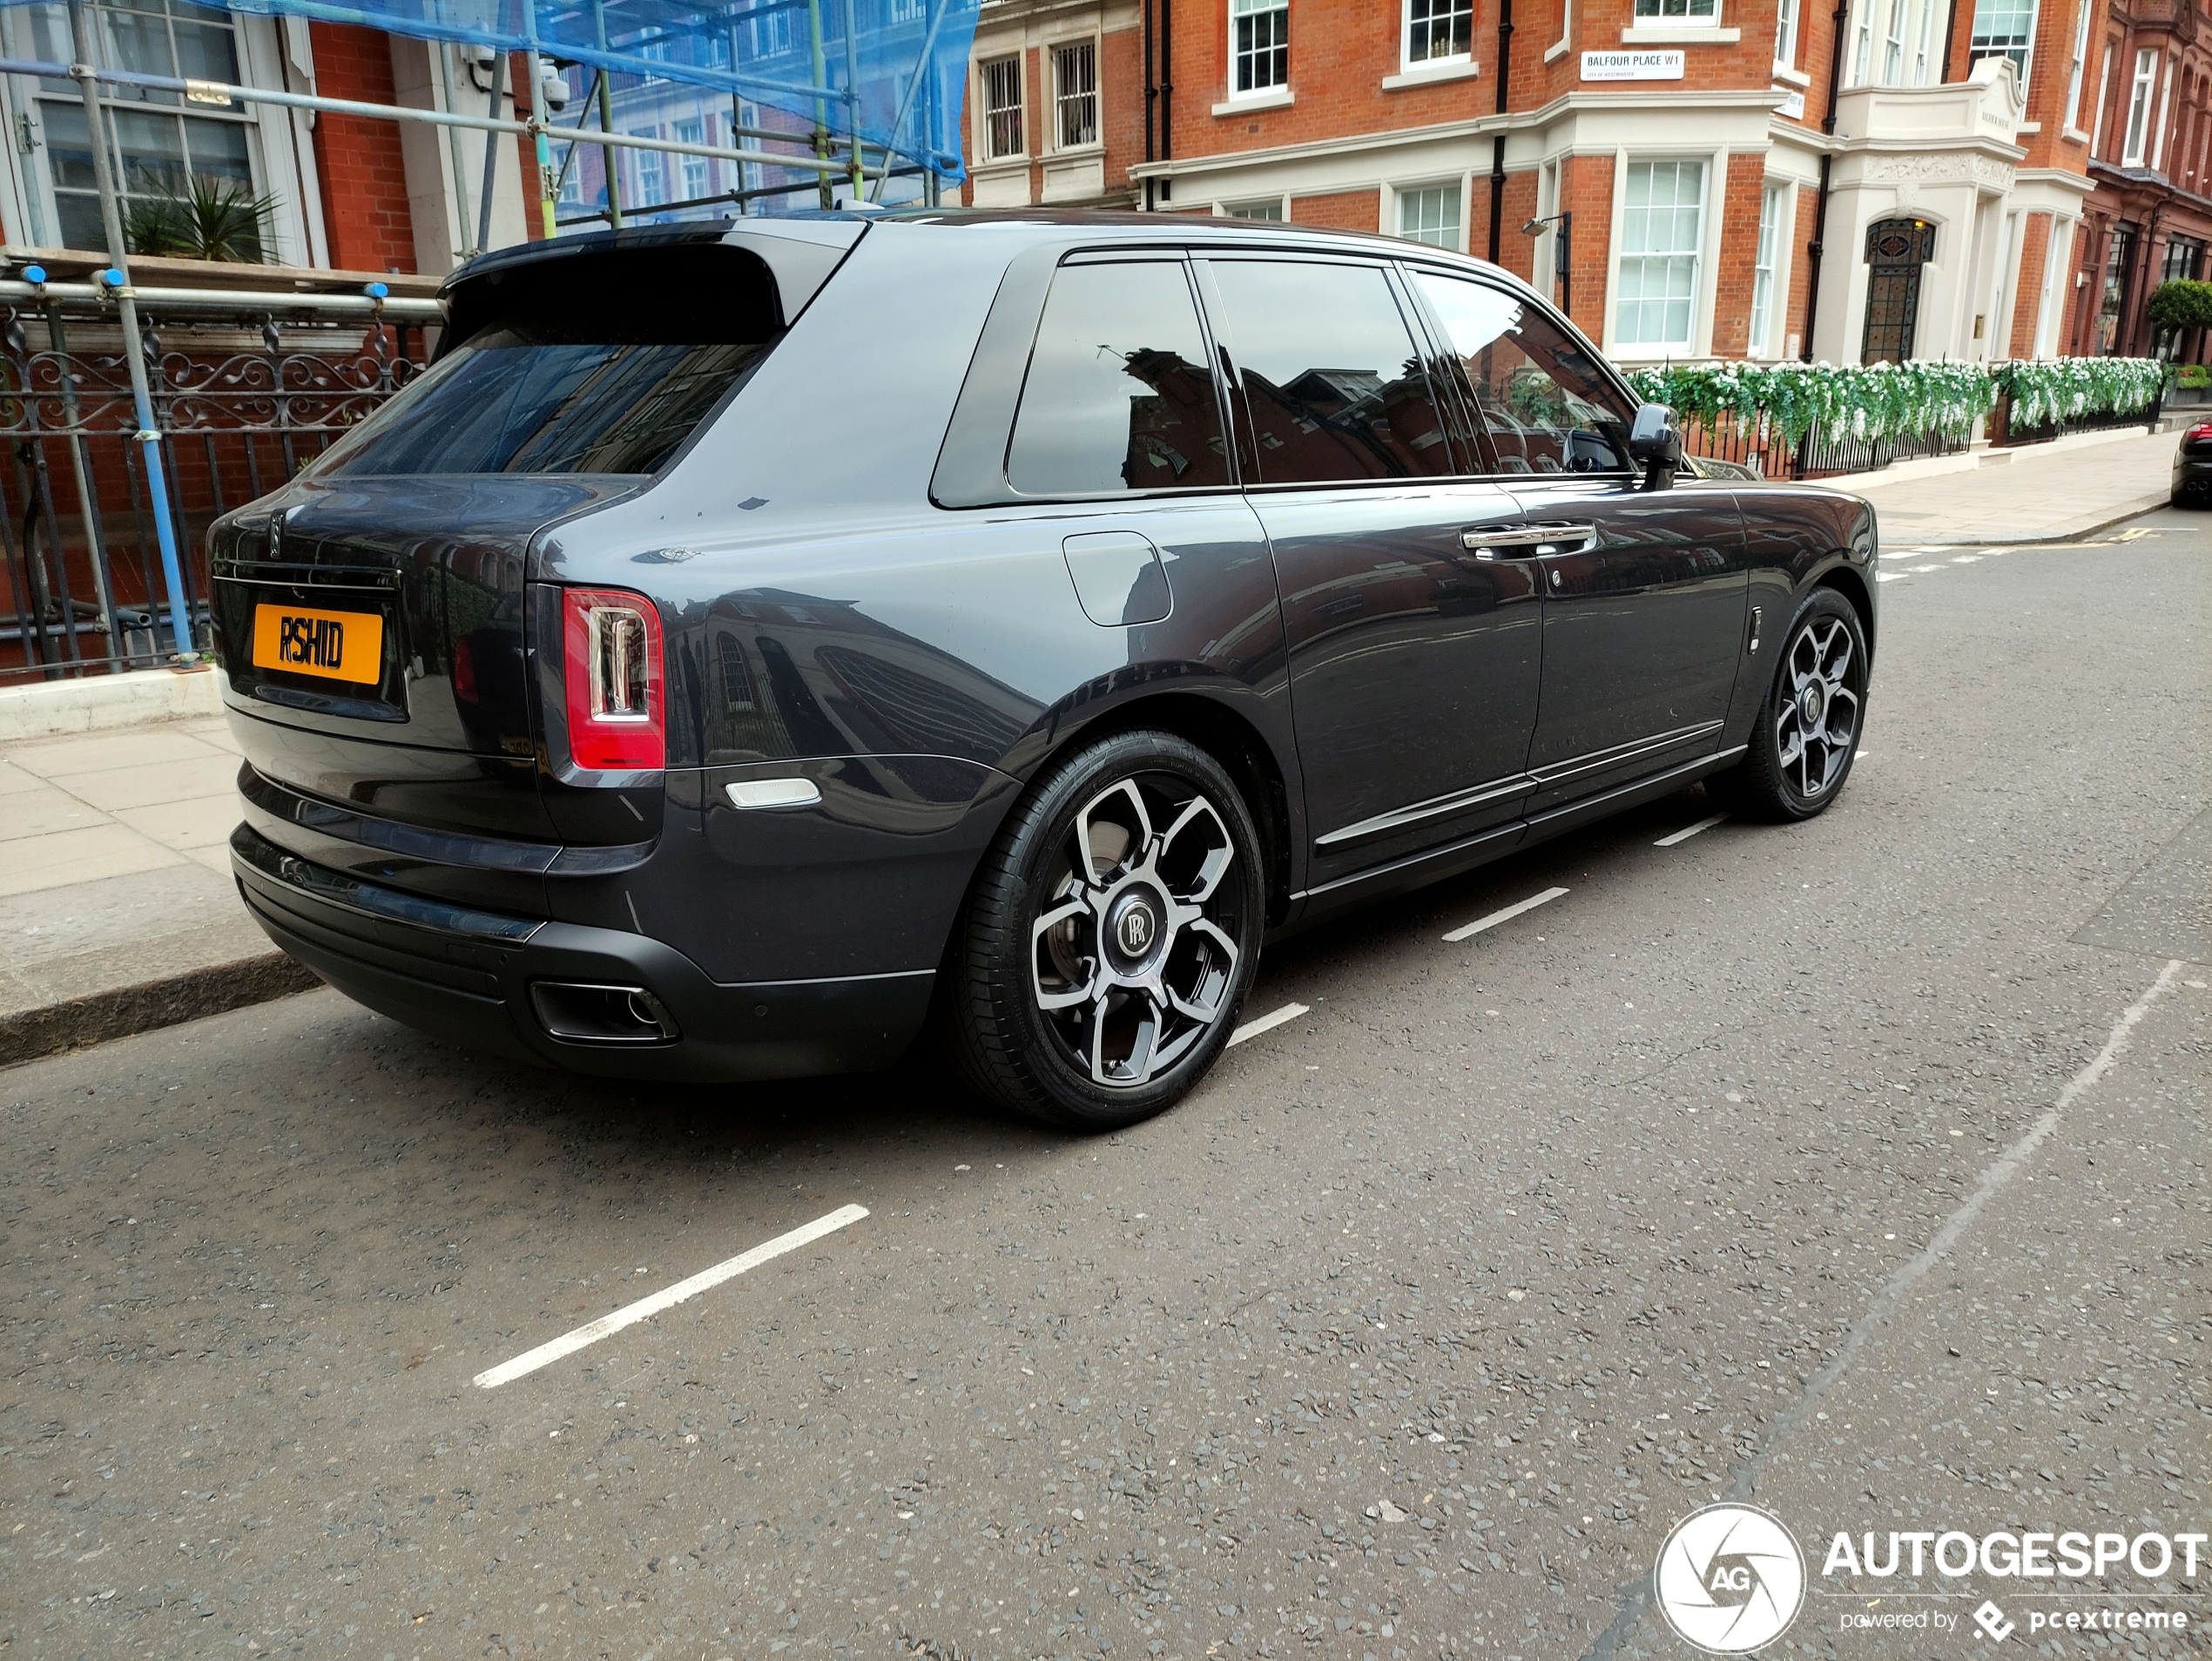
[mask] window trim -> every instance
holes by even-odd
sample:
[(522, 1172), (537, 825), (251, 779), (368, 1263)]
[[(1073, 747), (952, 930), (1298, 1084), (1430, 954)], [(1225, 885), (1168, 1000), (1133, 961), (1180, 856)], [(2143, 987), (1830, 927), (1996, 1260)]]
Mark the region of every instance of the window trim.
[[(1235, 219), (1247, 222), (1290, 224), (1291, 199), (1289, 192), (1251, 197), (1216, 199), (1211, 207), (1212, 217)], [(1237, 208), (1258, 206), (1264, 203), (1272, 203), (1280, 208), (1279, 217), (1259, 217), (1238, 214), (1233, 211)]]
[[(1445, 177), (1429, 176), (1391, 183), (1384, 191), (1385, 203), (1384, 223), (1378, 228), (1383, 234), (1422, 246), (1464, 254), (1469, 252), (1470, 230), (1467, 208), (1471, 194), (1467, 172)], [(1402, 228), (1405, 199), (1422, 192), (1444, 188), (1458, 193), (1454, 240), (1449, 246), (1408, 236)]]
[(1686, 5), (1703, 5), (1710, 9), (1705, 14), (1688, 13), (1679, 16), (1662, 15), (1657, 11), (1646, 13), (1645, 5), (1662, 6), (1666, 0), (1633, 0), (1631, 15), (1623, 36), (1629, 30), (1641, 32), (1655, 29), (1704, 30), (1720, 29), (1722, 7), (1719, 0), (1683, 0)]
[[(1747, 357), (1757, 359), (1773, 357), (1772, 342), (1776, 319), (1775, 295), (1779, 289), (1785, 240), (1783, 229), (1785, 198), (1789, 195), (1788, 182), (1770, 178), (1762, 179), (1760, 222), (1755, 231), (1750, 330), (1747, 343)], [(1759, 295), (1760, 277), (1764, 276), (1767, 291), (1763, 300)]]
[(2070, 57), (2069, 77), (2061, 125), (2062, 132), (2069, 133), (2080, 132), (2080, 103), (2084, 86), (2091, 15), (2094, 9), (2091, 0), (2078, 0), (2077, 26)]
[[(1698, 354), (1701, 334), (1709, 341), (1712, 321), (1710, 296), (1715, 256), (1713, 243), (1716, 219), (1713, 201), (1715, 180), (1724, 166), (1720, 153), (1678, 151), (1637, 153), (1618, 152), (1608, 263), (1606, 317), (1607, 355), (1656, 361)], [(1637, 165), (1696, 162), (1701, 168), (1699, 226), (1689, 324), (1689, 334), (1686, 342), (1622, 342), (1618, 338), (1621, 268), (1623, 259), (1648, 257), (1622, 253), (1629, 171)]]
[(1777, 29), (1773, 63), (1777, 71), (1795, 71), (1798, 44), (1800, 15), (1803, 0), (1777, 0)]
[[(1399, 75), (1420, 75), (1425, 72), (1440, 72), (1455, 67), (1469, 65), (1474, 63), (1474, 25), (1473, 0), (1467, 0), (1468, 13), (1468, 50), (1463, 52), (1429, 57), (1416, 60), (1410, 57), (1413, 0), (1401, 0), (1399, 69)], [(1456, 10), (1460, 0), (1444, 0)]]
[[(1027, 49), (1018, 46), (1012, 51), (975, 59), (978, 165), (985, 166), (1025, 162), (1032, 159), (1026, 108), (1028, 87)], [(1012, 106), (1022, 141), (1020, 149), (1001, 152), (995, 150), (991, 142), (991, 120), (995, 112), (988, 103), (989, 70), (1009, 62), (1015, 65), (1015, 100)]]
[(2123, 166), (2142, 166), (2147, 151), (2153, 105), (2156, 96), (2161, 53), (2157, 46), (2139, 47), (2129, 85), (2128, 112), (2121, 135), (2120, 165)]
[[(1043, 49), (1048, 57), (1052, 119), (1049, 134), (1051, 155), (1084, 155), (1104, 150), (1104, 117), (1102, 78), (1099, 72), (1102, 42), (1097, 32), (1086, 32), (1048, 42)], [(1062, 51), (1088, 44), (1091, 52), (1091, 84), (1088, 95), (1090, 100), (1092, 138), (1075, 144), (1062, 143), (1062, 111), (1066, 97), (1061, 82)]]
[[(320, 176), (308, 113), (256, 101), (225, 114), (219, 110), (185, 111), (185, 106), (152, 105), (154, 110), (228, 119), (245, 130), (254, 193), (276, 198), (265, 251), (279, 264), (311, 268), (328, 264), (327, 231), (322, 214)], [(30, 118), (40, 158), (17, 152), (0, 190), (0, 215), (21, 232), (19, 241), (59, 250), (63, 246), (42, 105), (58, 100), (82, 108), (76, 89), (43, 95), (37, 77), (5, 76), (8, 110)], [(240, 85), (276, 90), (285, 84), (286, 67), (300, 69), (291, 35), (296, 26), (305, 49), (306, 21), (261, 13), (233, 12), (226, 14), (234, 30)], [(29, 10), (17, 7), (10, 30), (29, 28)], [(73, 251), (105, 254), (105, 242), (99, 248)], [(33, 56), (25, 42), (18, 56)], [(104, 91), (103, 107), (121, 107), (111, 104)]]
[[(1289, 0), (1250, 0), (1245, 11), (1237, 10), (1241, 0), (1228, 0), (1224, 7), (1225, 37), (1225, 67), (1224, 107), (1246, 105), (1264, 101), (1287, 102), (1291, 91), (1290, 71)], [(1280, 81), (1242, 90), (1237, 86), (1238, 50), (1237, 43), (1237, 25), (1241, 17), (1280, 12), (1284, 21), (1285, 74)]]

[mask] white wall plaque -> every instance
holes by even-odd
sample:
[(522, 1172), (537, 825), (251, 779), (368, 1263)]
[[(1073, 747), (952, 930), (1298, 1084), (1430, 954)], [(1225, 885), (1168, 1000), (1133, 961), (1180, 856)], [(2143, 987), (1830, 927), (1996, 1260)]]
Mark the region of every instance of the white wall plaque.
[(1583, 81), (1628, 81), (1679, 80), (1684, 78), (1686, 54), (1682, 49), (1632, 51), (1586, 51), (1581, 54), (1580, 78)]

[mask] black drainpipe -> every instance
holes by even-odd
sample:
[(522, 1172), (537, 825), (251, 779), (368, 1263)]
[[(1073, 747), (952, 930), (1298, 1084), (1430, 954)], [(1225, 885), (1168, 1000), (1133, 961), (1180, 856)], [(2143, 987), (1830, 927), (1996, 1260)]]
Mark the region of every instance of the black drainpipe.
[[(1172, 0), (1158, 0), (1160, 22), (1159, 30), (1160, 67), (1158, 88), (1160, 111), (1159, 127), (1159, 160), (1172, 160), (1172, 44), (1173, 41)], [(1172, 179), (1161, 180), (1160, 199), (1172, 199)]]
[[(1493, 264), (1500, 262), (1501, 248), (1502, 195), (1507, 176), (1505, 167), (1506, 136), (1502, 130), (1494, 135), (1493, 161), (1490, 193), (1487, 257)], [(1510, 43), (1514, 30), (1511, 0), (1501, 0), (1495, 110), (1501, 116), (1508, 113)]]
[[(1144, 161), (1149, 164), (1155, 159), (1155, 124), (1157, 114), (1157, 87), (1155, 78), (1154, 0), (1143, 0), (1142, 13), (1142, 47), (1143, 60), (1144, 131)], [(1144, 210), (1150, 212), (1155, 207), (1155, 181), (1148, 176), (1144, 184)]]
[[(1832, 153), (1824, 150), (1821, 157), (1813, 236), (1807, 246), (1809, 263), (1808, 301), (1800, 356), (1802, 361), (1812, 362), (1814, 328), (1817, 320), (1826, 218), (1831, 190)], [(1833, 37), (1829, 90), (1822, 130), (1825, 137), (1834, 137), (1844, 49), (1844, 33), (1848, 8), (1847, 0), (1839, 0), (1833, 16)]]

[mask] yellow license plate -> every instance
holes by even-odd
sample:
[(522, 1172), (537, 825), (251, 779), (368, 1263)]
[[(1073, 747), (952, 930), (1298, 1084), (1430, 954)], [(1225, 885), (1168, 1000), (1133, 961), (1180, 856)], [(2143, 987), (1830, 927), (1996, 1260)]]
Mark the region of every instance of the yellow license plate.
[(381, 681), (382, 618), (375, 614), (320, 610), (265, 603), (257, 605), (252, 662), (257, 668), (367, 684)]

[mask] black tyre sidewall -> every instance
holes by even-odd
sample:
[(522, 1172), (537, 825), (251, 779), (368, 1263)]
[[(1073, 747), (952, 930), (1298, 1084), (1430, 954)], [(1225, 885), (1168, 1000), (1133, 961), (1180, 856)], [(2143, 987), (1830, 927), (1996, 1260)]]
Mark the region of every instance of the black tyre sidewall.
[[(1142, 1121), (1173, 1105), (1205, 1074), (1225, 1044), (1255, 972), (1264, 922), (1265, 884), (1258, 833), (1241, 790), (1211, 755), (1173, 733), (1143, 729), (1109, 736), (1076, 753), (1035, 783), (1013, 813), (976, 878), (953, 952), (952, 1036), (970, 1082), (1018, 1111), (1070, 1128), (1104, 1131)], [(1034, 999), (1029, 961), (1030, 931), (1057, 874), (1050, 864), (1083, 807), (1116, 781), (1143, 773), (1170, 773), (1205, 795), (1218, 813), (1237, 853), (1225, 880), (1241, 884), (1238, 964), (1220, 1019), (1178, 1063), (1143, 1085), (1124, 1090), (1103, 1088), (1071, 1064)]]

